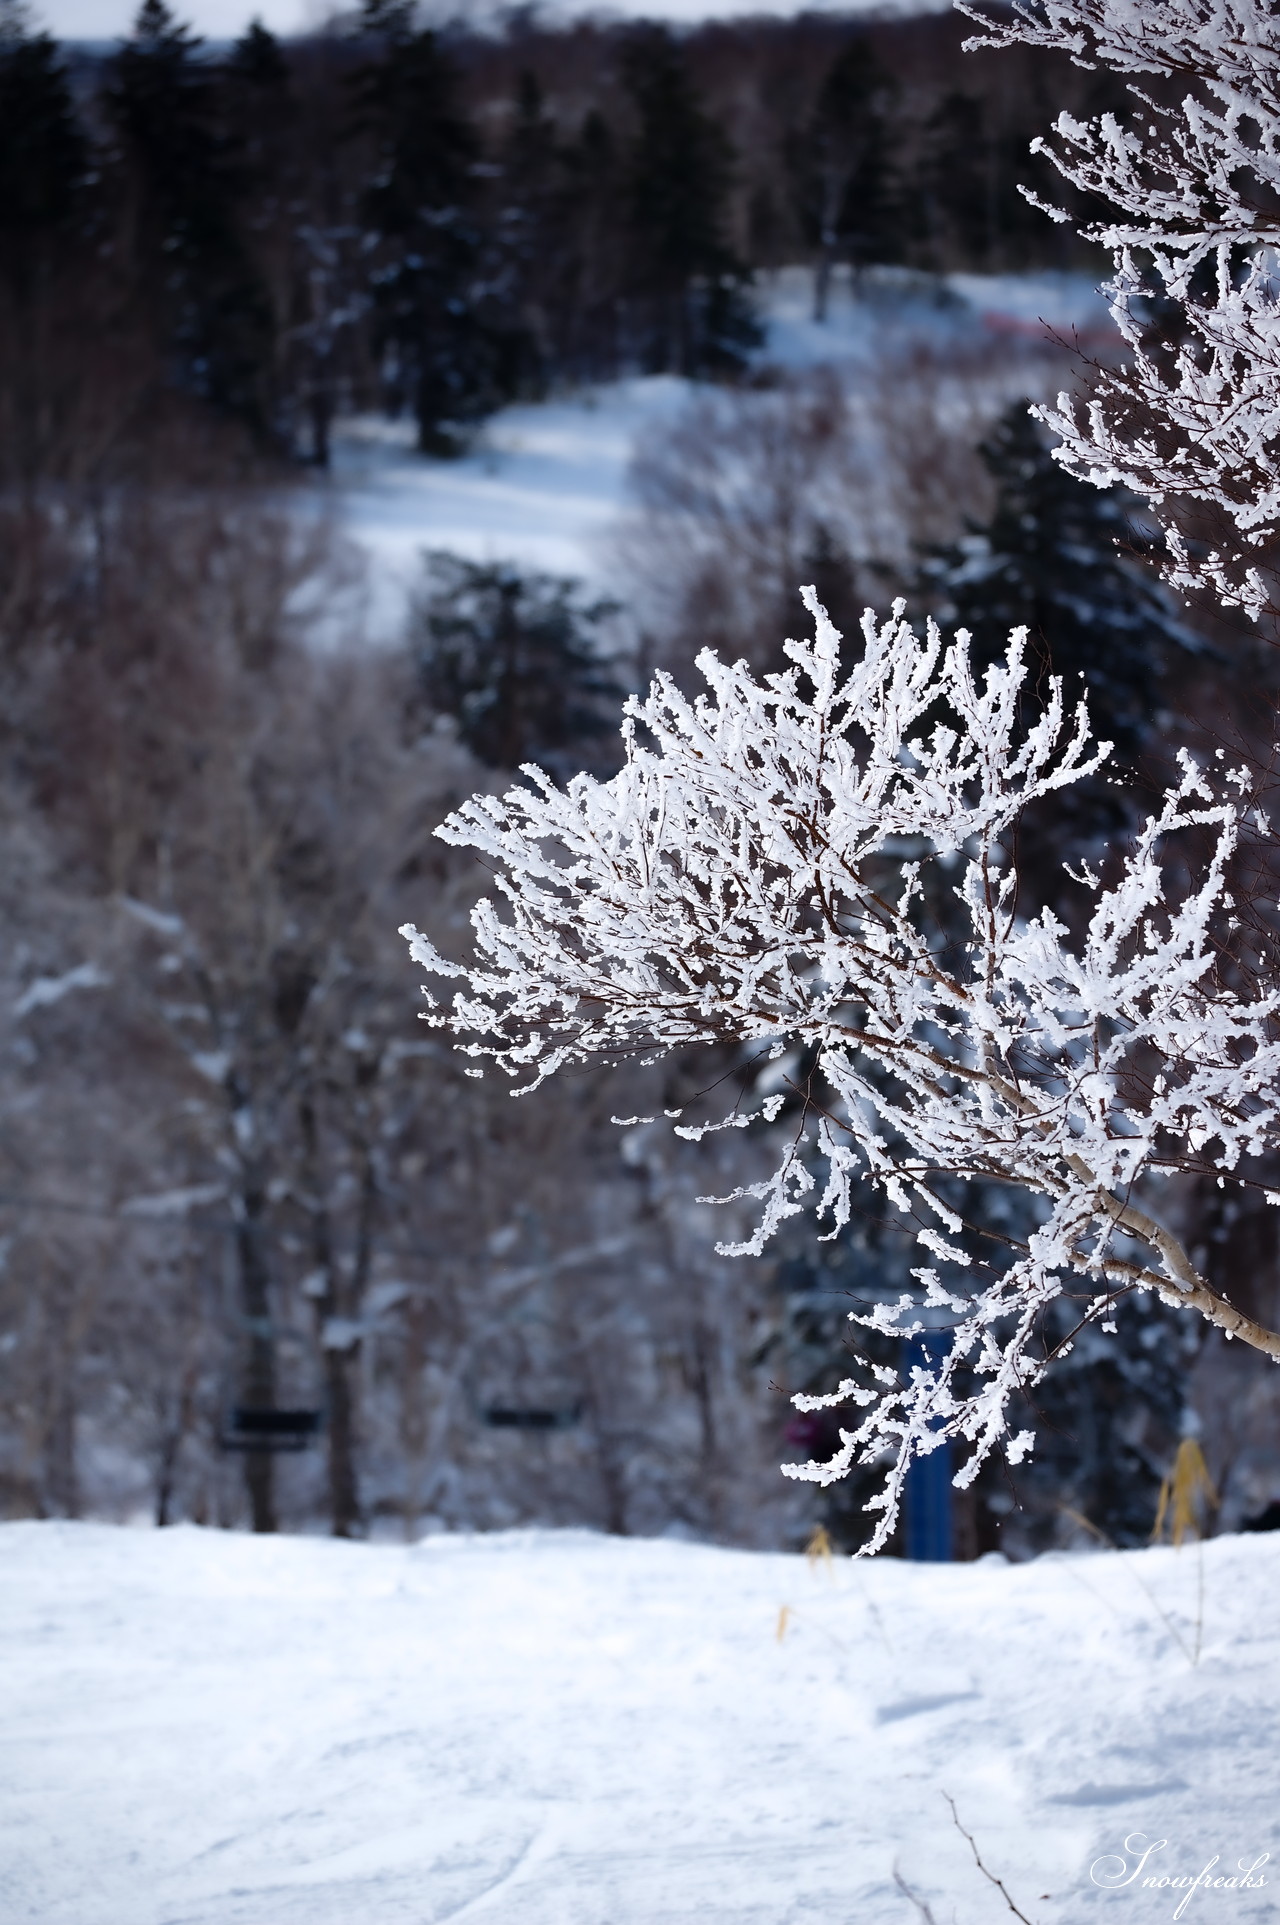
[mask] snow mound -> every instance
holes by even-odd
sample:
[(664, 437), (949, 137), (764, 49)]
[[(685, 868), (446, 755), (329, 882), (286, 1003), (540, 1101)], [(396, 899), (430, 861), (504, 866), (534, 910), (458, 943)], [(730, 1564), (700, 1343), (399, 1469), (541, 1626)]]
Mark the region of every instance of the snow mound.
[[(1275, 1826), (1270, 1733), (1280, 1712), (1279, 1539), (1223, 1538), (1203, 1548), (962, 1566), (807, 1566), (805, 1559), (553, 1531), (428, 1540), (412, 1549), (49, 1522), (0, 1527), (5, 1576), (0, 1618), (7, 1703), (0, 1887), (4, 1919), (70, 1925), (433, 1925), (459, 1919), (531, 1925), (908, 1925), (930, 1907), (937, 1925), (988, 1925), (1007, 1908), (974, 1864), (943, 1793), (1032, 1925), (1170, 1919), (1186, 1890), (1141, 1880), (1234, 1875), (1272, 1849)], [(1183, 1918), (1257, 1920), (1275, 1915), (1265, 1862), (1249, 1888), (1194, 1890)], [(1133, 1882), (1113, 1891), (1148, 1845), (1158, 1847)]]

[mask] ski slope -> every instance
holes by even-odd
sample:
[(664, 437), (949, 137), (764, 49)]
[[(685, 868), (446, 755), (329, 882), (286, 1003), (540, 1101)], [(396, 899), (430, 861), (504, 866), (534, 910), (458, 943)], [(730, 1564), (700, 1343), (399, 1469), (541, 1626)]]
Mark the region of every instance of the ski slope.
[[(1171, 1920), (1274, 1919), (1275, 1735), (1280, 1703), (1280, 1538), (1222, 1538), (1205, 1547), (954, 1566), (807, 1564), (805, 1558), (556, 1531), (429, 1539), (412, 1548), (58, 1523), (0, 1526), (0, 1617), (6, 1709), (0, 1801), (0, 1918), (51, 1925), (874, 1925), (987, 1925), (1010, 1914), (954, 1824), (944, 1793), (1031, 1925)], [(1216, 1857), (1210, 1878), (1253, 1865), (1251, 1888), (1180, 1888)], [(1154, 1847), (1144, 1873), (1115, 1890), (1144, 1846)]]
[(317, 493), (366, 562), (369, 630), (379, 640), (396, 636), (425, 550), (443, 549), (475, 561), (514, 561), (531, 570), (603, 582), (609, 572), (603, 550), (622, 507), (632, 448), (640, 428), (675, 413), (687, 400), (689, 384), (672, 376), (627, 380), (541, 403), (508, 406), (489, 420), (469, 453), (450, 461), (417, 454), (413, 423), (368, 416), (347, 419), (334, 431), (330, 479)]
[[(372, 416), (347, 418), (335, 430), (331, 473), (312, 491), (312, 504), (329, 509), (367, 563), (368, 630), (379, 640), (397, 636), (424, 549), (442, 548), (476, 561), (509, 560), (540, 571), (583, 578), (598, 588), (611, 586), (610, 544), (627, 503), (628, 471), (637, 434), (675, 416), (690, 398), (694, 384), (671, 375), (622, 380), (501, 410), (485, 424), (468, 454), (450, 461), (417, 454), (414, 425)], [(870, 270), (857, 297), (847, 276), (836, 277), (828, 320), (812, 320), (812, 276), (806, 268), (780, 270), (757, 290), (765, 334), (760, 363), (787, 371), (832, 364), (849, 383), (873, 377), (878, 363), (918, 342), (944, 355), (949, 347), (992, 336), (1014, 350), (1044, 342), (1047, 330), (1092, 347), (1114, 337), (1105, 302), (1087, 277), (1079, 274), (954, 275), (936, 284), (892, 270)]]

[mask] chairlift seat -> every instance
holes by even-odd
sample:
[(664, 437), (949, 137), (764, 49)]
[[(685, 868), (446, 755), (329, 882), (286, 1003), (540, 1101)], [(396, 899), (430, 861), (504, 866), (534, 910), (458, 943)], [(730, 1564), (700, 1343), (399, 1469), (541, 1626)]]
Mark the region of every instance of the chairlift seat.
[(578, 1402), (571, 1407), (558, 1409), (505, 1406), (490, 1406), (483, 1411), (484, 1422), (491, 1427), (543, 1431), (563, 1430), (575, 1426), (582, 1417), (582, 1404)]
[(258, 1408), (236, 1406), (232, 1411), (221, 1438), (222, 1449), (233, 1451), (278, 1453), (304, 1450), (316, 1442), (321, 1428), (323, 1412), (315, 1409)]

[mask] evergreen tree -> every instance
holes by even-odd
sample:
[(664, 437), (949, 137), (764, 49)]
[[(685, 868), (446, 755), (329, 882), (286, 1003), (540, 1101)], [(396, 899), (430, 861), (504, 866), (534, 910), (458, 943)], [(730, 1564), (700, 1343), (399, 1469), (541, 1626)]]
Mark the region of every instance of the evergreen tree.
[[(289, 90), (289, 68), (276, 38), (256, 16), (233, 47), (227, 69), (227, 79), (246, 89), (250, 98), (256, 95), (264, 110), (270, 105), (278, 110)], [(261, 138), (270, 134), (271, 128), (260, 124), (256, 131)]]
[(349, 57), (344, 49), (326, 44), (318, 69), (285, 54), (275, 37), (256, 19), (233, 47), (223, 75), (222, 90), (228, 124), (247, 184), (252, 217), (247, 226), (248, 243), (272, 310), (274, 357), (271, 387), (273, 418), (279, 440), (299, 457), (321, 468), (328, 466), (332, 423), (343, 397), (359, 393), (365, 371), (360, 350), (367, 299), (367, 255), (358, 218), (358, 189), (349, 143), (336, 138), (349, 116)]
[(1169, 672), (1202, 645), (1182, 627), (1163, 589), (1130, 554), (1142, 541), (1134, 520), (1135, 503), (1119, 489), (1101, 490), (1072, 478), (1051, 456), (1043, 433), (1020, 402), (1007, 411), (979, 452), (996, 486), (993, 516), (956, 544), (935, 549), (925, 557), (920, 585), (943, 624), (970, 628), (978, 667), (995, 658), (1013, 626), (1025, 625), (1070, 694), (1083, 675), (1097, 735), (1111, 739), (1119, 756), (1131, 763), (1155, 728), (1156, 712), (1166, 702)]
[(443, 551), (427, 556), (428, 581), (412, 618), (411, 641), (424, 698), (431, 711), (455, 717), (462, 738), (482, 762), (512, 770), (531, 760), (566, 775), (593, 758), (608, 757), (614, 751), (621, 693), (600, 653), (596, 632), (617, 606), (606, 601), (583, 602), (576, 581), (525, 573), (509, 563), (475, 564)]
[(476, 209), (480, 145), (460, 105), (456, 70), (437, 32), (415, 29), (409, 0), (367, 0), (362, 27), (382, 44), (380, 57), (362, 68), (356, 79), (362, 129), (372, 140), (375, 162), (363, 202), (363, 218), (379, 241), (372, 287), (377, 339), (392, 405), (412, 408), (423, 452), (455, 452), (459, 427), (491, 410), (514, 390), (519, 352), (517, 334), (481, 300), (484, 247)]
[(562, 284), (560, 340), (566, 372), (588, 378), (614, 378), (622, 366), (621, 291), (626, 284), (629, 235), (625, 215), (625, 170), (618, 142), (603, 115), (593, 108), (585, 117), (578, 137), (563, 153), (565, 176), (562, 203), (569, 237), (568, 270)]
[(641, 360), (651, 372), (674, 371), (693, 376), (738, 369), (761, 335), (744, 293), (750, 276), (725, 239), (725, 217), (732, 162), (731, 148), (698, 100), (678, 44), (666, 28), (646, 27), (629, 42), (622, 76), (638, 120), (638, 133), (630, 157), (626, 190), (631, 263), (630, 293), (640, 316)]
[(143, 0), (131, 34), (111, 64), (106, 102), (118, 132), (137, 205), (135, 227), (141, 299), (159, 309), (179, 384), (265, 434), (267, 415), (264, 390), (271, 349), (270, 307), (243, 245), (236, 215), (245, 184), (221, 127), (214, 71), (200, 56), (201, 41), (174, 17), (162, 0)]
[(986, 138), (984, 105), (980, 99), (957, 90), (944, 96), (926, 122), (917, 178), (925, 226), (936, 265), (957, 260), (972, 268), (987, 264), (995, 252), (998, 185)]
[(814, 319), (825, 320), (833, 267), (842, 259), (856, 264), (897, 259), (901, 251), (901, 218), (893, 192), (889, 113), (898, 89), (866, 38), (858, 35), (835, 60), (822, 84), (810, 121), (790, 146), (793, 189), (802, 232), (816, 255)]
[(526, 351), (520, 385), (541, 387), (558, 359), (566, 296), (572, 300), (574, 278), (573, 209), (565, 191), (568, 184), (565, 155), (535, 74), (524, 68), (519, 75), (511, 130), (501, 149), (500, 180), (494, 239), (501, 263), (499, 281), (511, 312), (520, 316)]
[(324, 189), (309, 158), (299, 150), (299, 103), (290, 66), (276, 37), (256, 17), (233, 46), (219, 79), (222, 117), (244, 199), (243, 241), (270, 312), (271, 363), (263, 371), (264, 400), (274, 439), (284, 448), (327, 465), (330, 407), (318, 403), (318, 391), (328, 398), (333, 385), (317, 367), (316, 343), (315, 308), (325, 303), (331, 277), (314, 273), (316, 257), (331, 252), (315, 218), (315, 205)]
[(613, 379), (620, 370), (619, 308), (628, 265), (619, 152), (606, 120), (595, 108), (588, 113), (577, 137), (565, 140), (547, 110), (537, 77), (526, 69), (520, 73), (509, 133), (499, 149), (500, 183), (490, 229), (501, 270), (492, 278), (521, 324), (521, 386), (541, 388), (554, 379)]
[(82, 329), (83, 306), (102, 294), (93, 228), (97, 209), (91, 186), (92, 153), (77, 116), (57, 46), (48, 35), (33, 32), (24, 9), (13, 0), (0, 0), (0, 487), (15, 480), (28, 497), (51, 468), (65, 471), (79, 459), (76, 428), (70, 423), (76, 397), (90, 387), (96, 374)]
[(56, 43), (46, 33), (32, 33), (24, 9), (13, 0), (0, 0), (0, 269), (12, 294), (27, 294), (49, 266), (54, 249), (65, 243), (85, 187), (90, 165), (88, 144), (76, 116), (67, 79)]
[[(944, 95), (925, 121), (916, 176), (920, 218), (912, 224), (925, 230), (936, 265), (1020, 271), (1045, 253), (1044, 220), (1019, 191), (1022, 182), (1060, 203), (1062, 188), (1041, 156), (1029, 153), (1025, 120), (999, 111), (1003, 103), (954, 89)], [(1071, 254), (1071, 243), (1066, 230), (1058, 248)]]
[(1082, 1523), (1115, 1546), (1136, 1548), (1150, 1542), (1162, 1478), (1177, 1448), (1189, 1402), (1189, 1375), (1203, 1337), (1187, 1318), (1148, 1292), (1124, 1298), (1114, 1306), (1110, 1333), (1093, 1324), (1078, 1329), (1070, 1304), (1056, 1306), (1047, 1337), (1072, 1347), (1038, 1389), (1027, 1419), (1036, 1429), (1036, 1451), (1013, 1478), (1022, 1514), (1015, 1527), (1029, 1551), (1043, 1551), (1072, 1533), (1062, 1527)]

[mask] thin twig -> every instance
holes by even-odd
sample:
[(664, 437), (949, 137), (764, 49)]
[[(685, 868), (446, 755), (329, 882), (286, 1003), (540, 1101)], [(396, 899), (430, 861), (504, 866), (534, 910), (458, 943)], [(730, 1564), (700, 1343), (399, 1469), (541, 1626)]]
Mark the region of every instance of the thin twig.
[(948, 1804), (956, 1827), (969, 1844), (977, 1867), (987, 1879), (999, 1889), (1011, 1912), (1025, 1925), (1033, 1925), (1013, 1901), (1001, 1879), (988, 1869), (983, 1862), (974, 1839), (961, 1823), (954, 1800), (943, 1790), (942, 1795)]
[(1189, 1664), (1194, 1668), (1196, 1660), (1172, 1618), (1165, 1610), (1147, 1583), (1130, 1564), (1128, 1568), (1135, 1581), (1145, 1593)]
[(1060, 1513), (1084, 1529), (1107, 1548), (1115, 1551), (1117, 1547), (1114, 1541), (1108, 1534), (1093, 1523), (1085, 1514), (1061, 1502), (1057, 1507)]
[(870, 1591), (864, 1566), (855, 1566), (859, 1578), (865, 1604), (880, 1637), (889, 1655), (894, 1656), (894, 1648), (887, 1631), (880, 1611)]
[(932, 1912), (927, 1902), (911, 1889), (902, 1877), (899, 1867), (895, 1862), (893, 1872), (894, 1882), (900, 1891), (917, 1910), (925, 1925), (937, 1925)]

